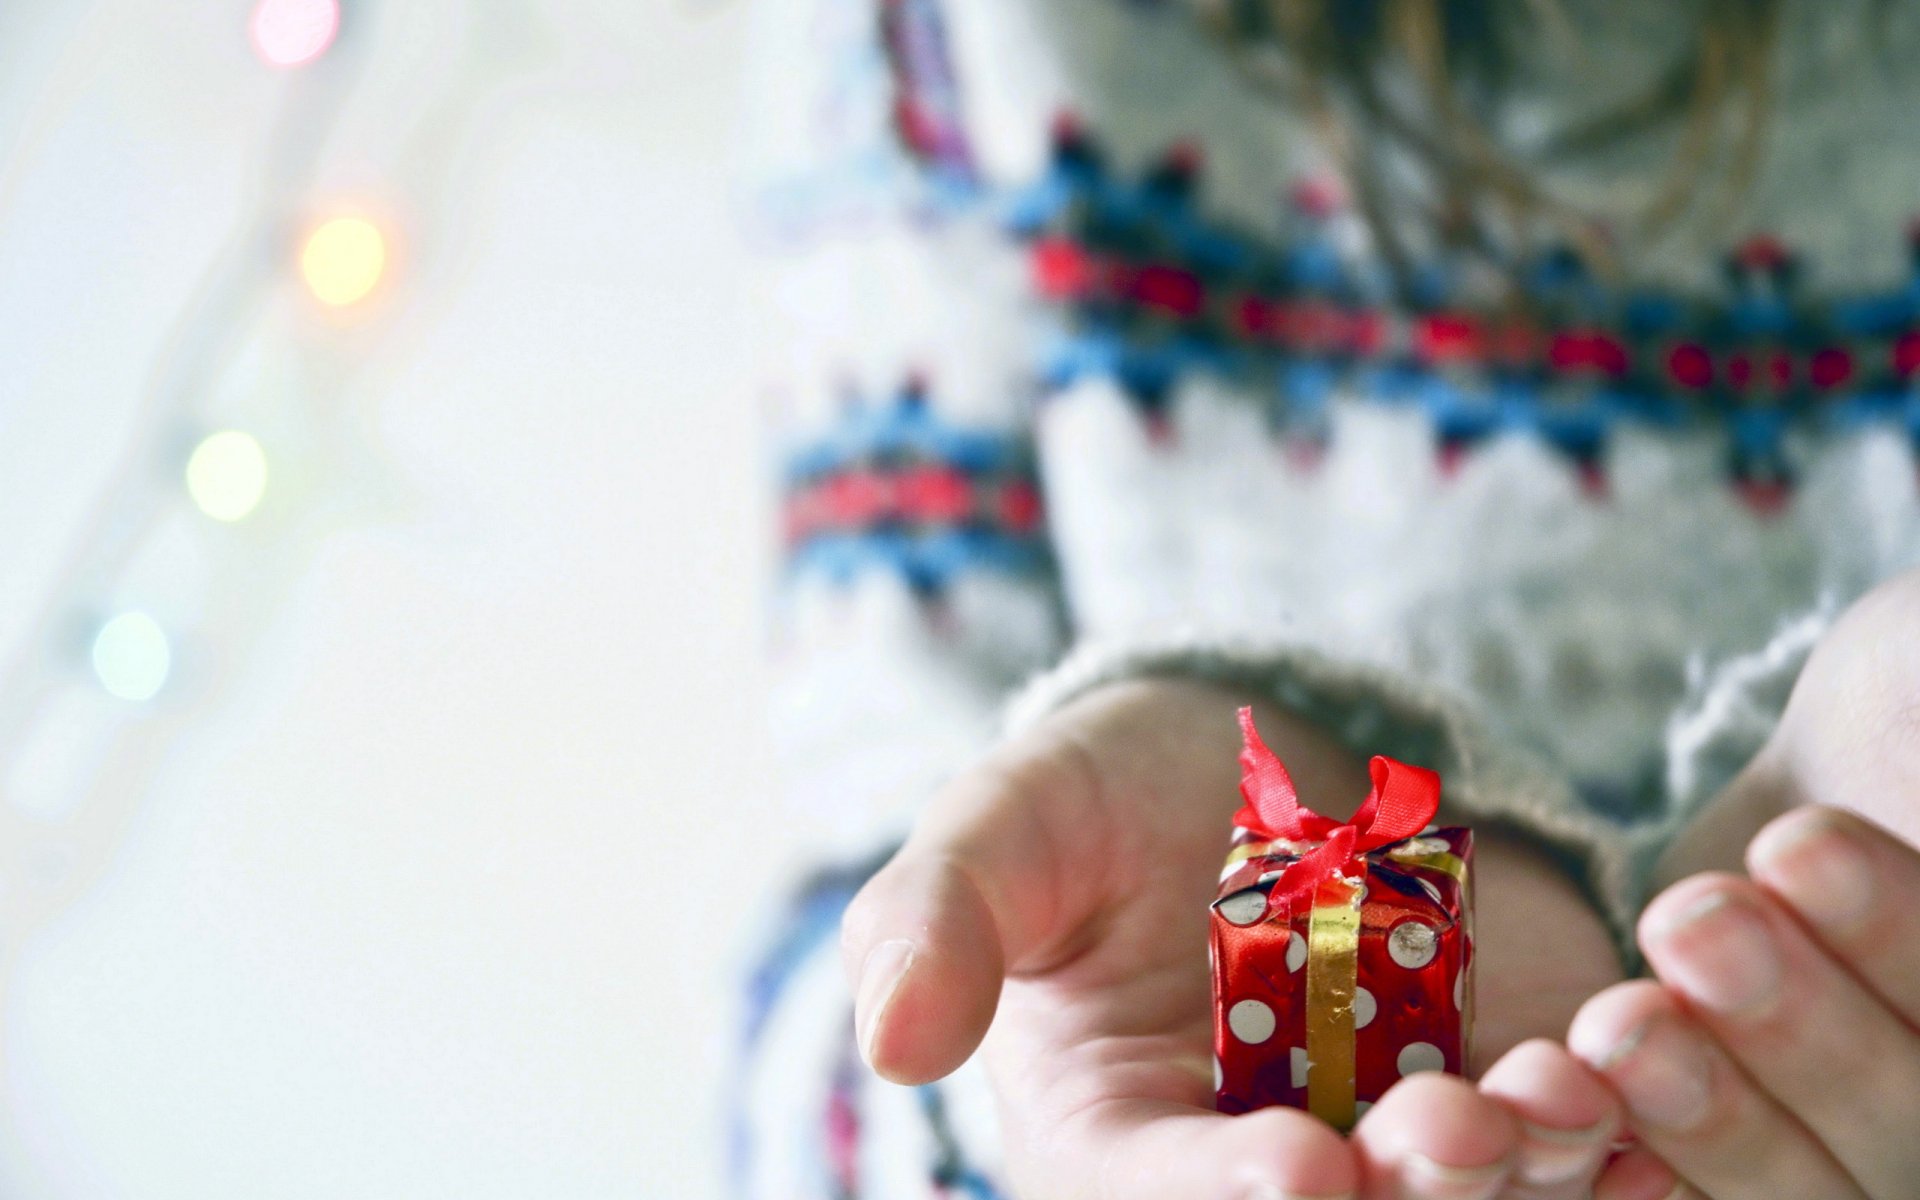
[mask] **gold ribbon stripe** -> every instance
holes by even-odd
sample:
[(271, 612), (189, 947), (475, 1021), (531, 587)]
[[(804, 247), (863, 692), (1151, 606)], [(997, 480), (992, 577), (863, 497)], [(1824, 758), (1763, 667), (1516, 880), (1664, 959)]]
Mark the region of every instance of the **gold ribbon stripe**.
[(1306, 1050), (1308, 1061), (1308, 1111), (1342, 1132), (1355, 1124), (1356, 1080), (1354, 1006), (1357, 984), (1357, 957), (1360, 923), (1359, 888), (1337, 875), (1320, 883), (1310, 909), (1307, 943)]
[(1443, 851), (1417, 855), (1402, 855), (1389, 853), (1388, 857), (1394, 864), (1437, 870), (1454, 878), (1465, 888), (1467, 880), (1467, 869), (1465, 861), (1450, 852)]

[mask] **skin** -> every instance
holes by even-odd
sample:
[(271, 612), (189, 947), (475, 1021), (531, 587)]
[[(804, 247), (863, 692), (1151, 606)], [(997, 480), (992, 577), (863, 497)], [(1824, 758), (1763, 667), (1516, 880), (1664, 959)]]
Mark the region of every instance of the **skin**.
[[(933, 800), (904, 848), (865, 888), (847, 913), (842, 940), (863, 1051), (877, 1073), (902, 1084), (938, 1079), (982, 1048), (1001, 1106), (1011, 1184), (1029, 1200), (1241, 1200), (1344, 1196), (1425, 1200), (1667, 1200), (1671, 1196), (1894, 1196), (1920, 1173), (1920, 1141), (1889, 1127), (1920, 1108), (1920, 914), (1920, 703), (1920, 574), (1881, 587), (1840, 621), (1808, 665), (1772, 742), (1660, 867), (1673, 886), (1649, 907), (1639, 935), (1657, 979), (1624, 981), (1602, 924), (1569, 881), (1519, 841), (1483, 831), (1476, 851), (1479, 976), (1474, 1080), (1422, 1073), (1399, 1083), (1346, 1138), (1306, 1114), (1281, 1108), (1230, 1118), (1211, 1111), (1211, 1036), (1205, 921), (1238, 788), (1233, 709), (1250, 697), (1185, 680), (1135, 681), (1094, 692), (995, 753)], [(1365, 766), (1308, 722), (1255, 701), (1257, 722), (1310, 802), (1365, 794)], [(1872, 913), (1832, 913), (1832, 878), (1804, 879), (1824, 863), (1833, 878), (1865, 877)], [(1608, 1160), (1624, 1129), (1640, 1144)], [(1753, 878), (1707, 868), (1742, 865), (1743, 848)]]
[(1571, 1047), (1622, 1097), (1643, 1149), (1608, 1168), (1595, 1193), (1606, 1200), (1665, 1200), (1666, 1196), (1742, 1200), (1772, 1196), (1911, 1197), (1920, 1172), (1914, 1117), (1920, 1106), (1920, 824), (1920, 573), (1909, 573), (1880, 586), (1845, 613), (1810, 659), (1770, 743), (1661, 868), (1675, 882), (1649, 906), (1637, 931), (1655, 977), (1604, 990), (1583, 1006), (1570, 1032)]

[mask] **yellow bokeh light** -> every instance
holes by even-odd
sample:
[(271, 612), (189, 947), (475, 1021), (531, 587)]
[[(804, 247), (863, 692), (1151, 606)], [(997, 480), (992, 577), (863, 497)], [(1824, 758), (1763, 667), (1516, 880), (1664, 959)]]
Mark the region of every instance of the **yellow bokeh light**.
[(143, 701), (154, 697), (164, 685), (171, 668), (171, 650), (166, 634), (153, 618), (141, 612), (127, 612), (115, 616), (100, 627), (92, 643), (91, 658), (95, 672), (105, 690), (122, 700)]
[(209, 517), (226, 522), (240, 521), (254, 511), (264, 495), (268, 477), (267, 457), (257, 440), (245, 432), (229, 430), (211, 434), (195, 448), (186, 466), (185, 479), (187, 490), (195, 505)]
[(385, 241), (379, 229), (369, 221), (356, 217), (338, 217), (326, 221), (314, 229), (307, 239), (301, 254), (301, 271), (309, 290), (324, 304), (337, 307), (350, 305), (366, 297), (380, 280), (386, 263)]

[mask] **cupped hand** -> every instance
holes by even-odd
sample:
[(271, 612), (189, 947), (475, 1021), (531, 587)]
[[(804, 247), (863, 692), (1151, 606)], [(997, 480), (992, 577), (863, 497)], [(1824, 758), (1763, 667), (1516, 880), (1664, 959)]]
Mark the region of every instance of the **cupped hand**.
[(1597, 995), (1578, 1015), (1569, 1042), (1624, 1098), (1641, 1147), (1607, 1169), (1596, 1193), (1605, 1200), (1665, 1200), (1669, 1197), (1757, 1200), (1785, 1196), (1886, 1200), (1920, 1193), (1920, 850), (1920, 573), (1886, 583), (1848, 611), (1817, 648), (1770, 743), (1667, 864), (1670, 876), (1744, 850), (1745, 876), (1714, 869), (1686, 875), (1648, 906), (1639, 939), (1658, 980), (1626, 984)]
[[(1230, 1200), (1288, 1197), (1490, 1198), (1512, 1187), (1551, 1200), (1586, 1195), (1618, 1118), (1612, 1095), (1556, 1043), (1581, 1001), (1620, 976), (1605, 930), (1566, 880), (1518, 844), (1487, 836), (1477, 846), (1478, 1062), (1498, 1061), (1478, 1087), (1436, 1073), (1408, 1077), (1370, 1110), (1349, 1139), (1304, 1112), (1275, 1108), (1235, 1117), (1214, 1113), (1207, 916), (1238, 798), (1236, 707), (1247, 698), (1203, 683), (1152, 681), (1114, 685), (1084, 697), (997, 752), (934, 799), (900, 854), (867, 885), (846, 915), (842, 952), (856, 992), (856, 1025), (864, 1055), (883, 1077), (909, 1084), (946, 1075), (983, 1044), (999, 1107), (1009, 1172), (1018, 1196), (1039, 1200)], [(1312, 805), (1347, 812), (1369, 786), (1364, 764), (1320, 731), (1285, 712), (1255, 704), (1259, 725)]]
[(1703, 872), (1672, 887), (1647, 908), (1639, 936), (1659, 980), (1621, 985), (1594, 998), (1577, 1017), (1569, 1042), (1623, 1096), (1644, 1151), (1609, 1171), (1599, 1194), (1610, 1200), (1663, 1200), (1670, 1195), (1750, 1200), (1782, 1196), (1888, 1200), (1913, 1197), (1920, 1177), (1920, 1139), (1914, 1136), (1920, 1105), (1920, 852), (1851, 813), (1807, 807), (1771, 823), (1747, 850), (1751, 878)]

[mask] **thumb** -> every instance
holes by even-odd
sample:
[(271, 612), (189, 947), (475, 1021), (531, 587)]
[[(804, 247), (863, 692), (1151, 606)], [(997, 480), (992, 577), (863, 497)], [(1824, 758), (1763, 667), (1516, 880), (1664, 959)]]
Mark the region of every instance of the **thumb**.
[(1046, 963), (1098, 907), (1091, 880), (1058, 860), (1058, 848), (1086, 835), (1098, 802), (1091, 760), (1068, 738), (1028, 739), (1005, 748), (935, 797), (905, 847), (855, 896), (842, 921), (842, 958), (855, 998), (855, 1027), (862, 1053), (876, 1072), (897, 1084), (922, 1084), (952, 1072), (975, 1051), (991, 1023), (1006, 973)]

